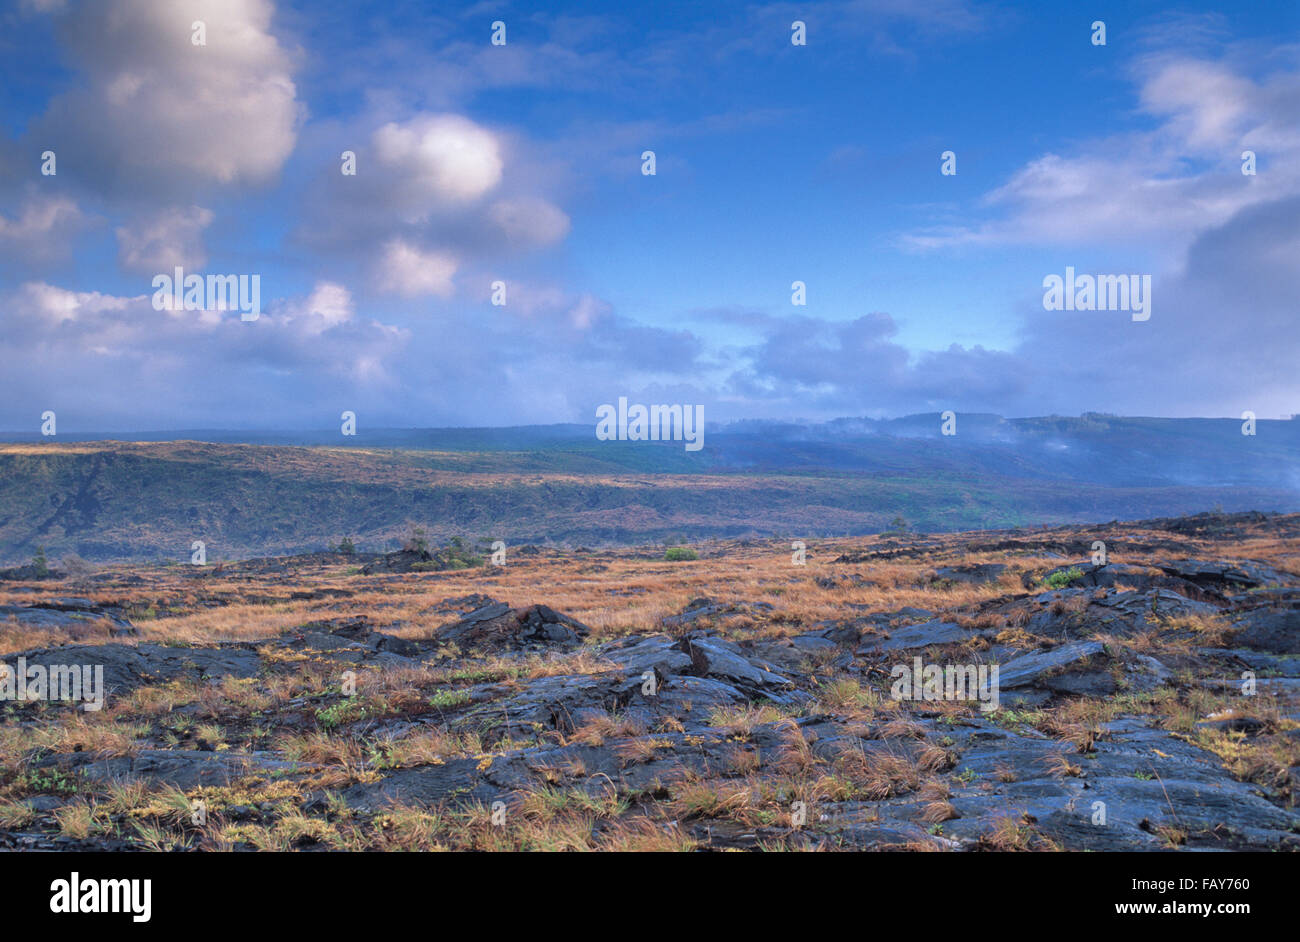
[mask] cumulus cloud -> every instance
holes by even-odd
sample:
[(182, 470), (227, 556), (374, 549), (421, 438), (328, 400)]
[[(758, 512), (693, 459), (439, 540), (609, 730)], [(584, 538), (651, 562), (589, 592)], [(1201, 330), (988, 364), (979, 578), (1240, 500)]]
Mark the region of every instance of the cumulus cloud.
[[(1294, 274), (1300, 263), (1300, 130), (1293, 117), (1300, 109), (1300, 73), (1285, 70), (1253, 78), (1223, 61), (1159, 53), (1141, 61), (1137, 68), (1139, 107), (1157, 122), (1152, 130), (1085, 142), (1074, 155), (1046, 154), (1029, 163), (981, 201), (986, 218), (954, 227), (910, 232), (904, 239), (922, 249), (939, 250), (962, 244), (1014, 244), (1159, 250), (1160, 269), (1153, 273), (1154, 314), (1149, 322), (1134, 323), (1125, 313), (1044, 311), (1035, 305), (1021, 311), (1023, 334), (1014, 350), (982, 359), (960, 349), (914, 358), (917, 371), (942, 363), (948, 376), (965, 377), (951, 391), (1000, 412), (1018, 414), (1077, 411), (1080, 407), (1131, 414), (1234, 415), (1248, 409), (1262, 416), (1296, 413), (1300, 390), (1293, 352), (1300, 347), (1300, 320), (1296, 316)], [(1242, 151), (1256, 151), (1258, 176), (1241, 174)], [(989, 382), (996, 373), (1021, 377), (1021, 382)]]
[[(400, 121), (388, 121), (366, 133), (358, 127), (334, 135), (341, 142), (335, 154), (348, 150), (356, 154), (356, 175), (341, 174), (337, 158), (322, 163), (303, 196), (303, 222), (295, 229), (295, 240), (309, 250), (364, 266), (381, 291), (407, 297), (450, 297), (457, 289), (452, 277), (465, 270), (477, 271), (485, 285), (499, 274), (498, 260), (511, 254), (551, 246), (563, 240), (570, 228), (569, 216), (538, 189), (540, 175), (528, 168), (529, 149), (493, 130), (458, 114), (418, 112)], [(364, 141), (361, 146), (350, 145), (350, 136)]]
[[(354, 254), (359, 246), (379, 246), (395, 237), (450, 240), (460, 232), (477, 225), (480, 231), (487, 225), (480, 203), (498, 190), (504, 175), (505, 157), (501, 140), (491, 130), (458, 115), (417, 113), (403, 122), (389, 122), (368, 132), (360, 124), (335, 134), (339, 147), (320, 161), (304, 196), (298, 238), (314, 249)], [(356, 175), (341, 174), (338, 154), (348, 150), (356, 155)]]
[(1084, 409), (1130, 414), (1235, 416), (1248, 409), (1265, 418), (1300, 412), (1300, 376), (1294, 361), (1300, 341), (1294, 282), (1300, 263), (1300, 196), (1244, 208), (1224, 223), (1198, 236), (1176, 269), (1153, 280), (1154, 309), (1150, 321), (1134, 322), (1128, 312), (1044, 311), (1039, 304), (1020, 311), (1024, 325), (1020, 341), (1008, 352), (955, 345), (940, 351), (910, 351), (895, 341), (896, 325), (890, 314), (876, 313), (839, 323), (804, 317), (779, 319), (750, 314), (742, 319), (762, 339), (744, 352), (724, 391), (747, 400), (756, 414), (894, 414), (940, 408), (1019, 415), (1074, 414)]
[(56, 325), (79, 320), (106, 312), (123, 311), (134, 299), (103, 294), (99, 292), (77, 292), (41, 282), (29, 282), (20, 287), (14, 310), (17, 319), (27, 316), (42, 322)]
[(212, 211), (198, 206), (169, 208), (115, 229), (119, 250), (119, 261), (125, 269), (140, 272), (170, 272), (176, 265), (191, 269), (201, 269), (206, 265), (207, 257), (202, 238), (202, 232), (214, 219)]
[(332, 282), (317, 283), (310, 294), (299, 301), (287, 302), (282, 312), (287, 321), (299, 323), (300, 327), (308, 333), (318, 334), (351, 321), (355, 312), (352, 296), (345, 286)]
[[(32, 409), (54, 408), (72, 424), (159, 422), (164, 428), (205, 421), (222, 427), (247, 425), (251, 417), (274, 415), (298, 422), (334, 423), (338, 413), (321, 414), (322, 403), (370, 401), (373, 396), (390, 394), (395, 382), (391, 369), (411, 338), (407, 330), (356, 316), (349, 292), (337, 283), (319, 282), (306, 296), (276, 300), (255, 322), (241, 322), (239, 312), (156, 311), (148, 295), (129, 297), (74, 290), (42, 282), (28, 282), (0, 300), (6, 312), (6, 330), (0, 334), (0, 354), (8, 365), (0, 379), (0, 419), (10, 427), (26, 425)], [(292, 394), (286, 396), (283, 379), (294, 376)]]
[[(721, 388), (723, 396), (749, 400), (758, 415), (880, 415), (950, 407), (985, 410), (1014, 401), (1027, 385), (1020, 357), (1005, 352), (953, 345), (946, 350), (914, 353), (895, 340), (898, 329), (892, 315), (877, 311), (845, 321), (829, 321), (811, 317), (771, 318), (751, 312), (739, 318), (760, 336), (759, 342), (740, 351), (738, 365)], [(733, 312), (719, 312), (716, 316), (735, 323), (739, 316)]]
[[(68, 428), (237, 427), (264, 425), (317, 428), (336, 422), (339, 409), (353, 409), (368, 422), (407, 426), (500, 423), (502, 403), (509, 403), (512, 421), (545, 422), (584, 417), (597, 401), (643, 389), (702, 390), (701, 342), (691, 332), (639, 325), (617, 315), (605, 301), (556, 289), (520, 290), (507, 308), (492, 308), (481, 317), (464, 320), (455, 331), (411, 331), (364, 316), (344, 284), (320, 280), (304, 294), (271, 302), (256, 322), (241, 322), (238, 311), (154, 311), (149, 295), (125, 297), (31, 281), (0, 300), (8, 315), (0, 340), (0, 355), (10, 366), (0, 377), (0, 425), (23, 428), (45, 408), (54, 408)], [(527, 317), (514, 311), (515, 298), (532, 309)]]
[[(30, 136), (49, 143), (59, 156), (61, 172), (133, 185), (137, 189), (156, 189), (167, 183), (220, 182), (262, 182), (274, 176), (293, 149), (302, 112), (292, 77), (293, 59), (270, 31), (273, 8), (269, 0), (195, 0), (185, 4), (164, 0), (97, 0), (80, 5), (59, 19), (60, 34), (81, 79), (73, 89), (53, 99)], [(191, 26), (197, 20), (206, 26), (206, 45), (193, 45)]]
[(1177, 270), (1156, 278), (1153, 284), (1154, 308), (1150, 321), (1134, 323), (1126, 313), (1029, 311), (1017, 357), (1051, 382), (1035, 383), (1032, 396), (1023, 397), (1023, 408), (1035, 411), (1064, 410), (1063, 402), (1085, 400), (1096, 409), (1132, 414), (1239, 415), (1244, 409), (1269, 417), (1300, 412), (1300, 372), (1295, 369), (1295, 351), (1300, 348), (1300, 319), (1296, 315), (1295, 272), (1300, 270), (1300, 195), (1242, 209), (1229, 220), (1197, 237)]
[(385, 244), (379, 265), (378, 278), (380, 290), (410, 297), (429, 295), (447, 297), (454, 293), (455, 287), (452, 279), (456, 271), (456, 260), (449, 255), (434, 251), (427, 251), (401, 240), (395, 239)]
[[(464, 42), (405, 58), (399, 88), (369, 87), (356, 113), (343, 108), (302, 130), (293, 52), (278, 35), (270, 0), (102, 0), (55, 16), (73, 74), (20, 141), (1, 147), (0, 160), (31, 173), (33, 141), (58, 151), (60, 175), (0, 215), (0, 255), (56, 255), (91, 219), (79, 206), (112, 215), (118, 263), (133, 273), (203, 268), (210, 253), (229, 271), (262, 270), (297, 293), (268, 302), (258, 322), (241, 322), (236, 311), (153, 310), (148, 297), (95, 291), (96, 260), (78, 255), (77, 275), (24, 272), (26, 283), (2, 298), (0, 420), (14, 426), (60, 401), (88, 421), (129, 427), (269, 424), (320, 427), (348, 407), (369, 421), (404, 425), (554, 421), (588, 417), (591, 405), (625, 395), (649, 399), (726, 404), (733, 414), (823, 417), (939, 409), (1029, 414), (1100, 409), (1131, 413), (1274, 414), (1298, 410), (1294, 272), (1300, 269), (1300, 75), (1163, 52), (1137, 61), (1133, 80), (1143, 129), (1041, 152), (990, 190), (957, 225), (909, 232), (906, 241), (937, 254), (953, 246), (1161, 247), (1171, 264), (1155, 272), (1155, 315), (1146, 323), (1102, 312), (1046, 312), (1034, 303), (1039, 274), (1031, 275), (1019, 341), (1004, 351), (969, 345), (917, 351), (900, 342), (897, 318), (947, 314), (925, 310), (847, 311), (841, 319), (745, 312), (693, 312), (689, 330), (642, 324), (592, 291), (529, 281), (570, 261), (540, 250), (561, 244), (571, 229), (563, 195), (575, 189), (571, 166), (627, 168), (645, 141), (735, 131), (765, 112), (625, 120), (579, 109), (571, 126), (541, 132), (545, 140), (468, 113), (469, 92), (512, 85), (576, 89), (672, 82), (679, 69), (730, 69), (739, 56), (788, 55), (789, 11), (780, 5), (751, 10), (688, 35), (668, 36), (624, 70), (609, 49), (573, 49), (572, 39), (603, 35), (601, 22), (524, 21), (541, 38), (500, 48)], [(810, 22), (845, 21), (855, 56), (873, 23), (965, 33), (984, 25), (963, 0), (908, 3), (815, 4)], [(338, 75), (317, 69), (311, 99), (336, 105), (336, 83), (369, 74), (349, 59)], [(236, 184), (269, 182), (293, 159), (264, 208)], [(507, 307), (486, 305), (487, 285), (500, 276), (509, 282)], [(408, 36), (356, 51), (364, 62), (413, 40)], [(1260, 176), (1240, 175), (1243, 149), (1259, 152)], [(369, 314), (376, 304), (413, 324), (407, 331)], [(338, 172), (342, 150), (357, 152), (357, 176)], [(189, 42), (194, 19), (206, 21), (207, 46)], [(223, 245), (227, 220), (251, 221)], [(425, 329), (455, 314), (456, 330)], [(280, 219), (294, 235), (278, 244)]]
[(34, 197), (27, 200), (15, 218), (10, 219), (0, 214), (0, 248), (7, 254), (27, 259), (48, 260), (66, 254), (70, 248), (69, 239), (92, 223), (91, 218), (80, 209), (74, 201), (65, 197)]
[(442, 204), (464, 204), (484, 195), (500, 182), (503, 166), (497, 139), (491, 132), (467, 119), (454, 114), (420, 115), (407, 123), (387, 123), (373, 134), (372, 145), (379, 172), (392, 177), (393, 185), (389, 191), (394, 206), (400, 206), (413, 222)]

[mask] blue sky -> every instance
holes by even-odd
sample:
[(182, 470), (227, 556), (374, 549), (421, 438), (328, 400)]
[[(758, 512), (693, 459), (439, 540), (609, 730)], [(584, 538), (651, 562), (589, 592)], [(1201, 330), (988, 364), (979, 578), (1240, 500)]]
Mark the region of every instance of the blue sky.
[[(945, 0), (740, 4), (582, 4), (292, 3), (267, 0), (16, 0), (0, 12), (0, 356), (0, 429), (29, 430), (51, 408), (65, 429), (329, 427), (346, 408), (373, 426), (493, 425), (592, 420), (597, 404), (618, 400), (703, 403), (708, 420), (901, 415), (939, 409), (1030, 414), (1283, 415), (1300, 412), (1296, 273), (1300, 264), (1300, 6), (1287, 2), (1212, 7), (1137, 3), (990, 4)], [(189, 272), (260, 275), (263, 314), (253, 323), (232, 312), (154, 310), (150, 279), (179, 263)], [(1136, 323), (1124, 312), (1045, 312), (1042, 278), (1065, 271), (1152, 275), (1153, 318)], [(357, 176), (339, 173), (341, 151), (357, 153)], [(792, 281), (807, 283), (807, 306), (790, 305)], [(807, 46), (790, 44), (792, 21), (807, 23)], [(507, 283), (505, 307), (488, 303), (494, 280)], [(957, 175), (939, 173), (942, 151), (957, 153)], [(642, 175), (640, 153), (656, 151), (657, 175)], [(1240, 173), (1244, 149), (1257, 153), (1257, 175)], [(43, 151), (57, 154), (57, 175), (40, 174)], [(506, 23), (506, 45), (490, 44), (493, 21)], [(1106, 46), (1091, 43), (1093, 21), (1106, 23)], [(192, 44), (194, 20), (205, 22), (206, 46)]]

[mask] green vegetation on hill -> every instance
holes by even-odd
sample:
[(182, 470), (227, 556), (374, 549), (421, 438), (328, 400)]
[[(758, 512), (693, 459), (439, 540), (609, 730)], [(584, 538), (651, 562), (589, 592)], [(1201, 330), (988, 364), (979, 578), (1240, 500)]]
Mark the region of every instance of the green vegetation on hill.
[(188, 562), (193, 540), (205, 542), (208, 562), (327, 549), (344, 533), (356, 551), (394, 550), (416, 525), (441, 545), (457, 535), (499, 534), (508, 543), (640, 543), (755, 534), (799, 537), (870, 533), (905, 526), (918, 532), (1011, 527), (1039, 523), (1178, 515), (1222, 504), (1228, 510), (1286, 510), (1295, 502), (1291, 491), (1253, 487), (1123, 487), (1013, 476), (945, 466), (873, 473), (813, 472), (682, 474), (448, 470), (447, 465), (475, 466), (483, 462), (528, 466), (529, 458), (505, 453), (483, 455), (175, 442), (0, 445), (0, 565), (24, 563), (43, 545), (52, 566), (72, 553), (91, 561), (154, 559)]

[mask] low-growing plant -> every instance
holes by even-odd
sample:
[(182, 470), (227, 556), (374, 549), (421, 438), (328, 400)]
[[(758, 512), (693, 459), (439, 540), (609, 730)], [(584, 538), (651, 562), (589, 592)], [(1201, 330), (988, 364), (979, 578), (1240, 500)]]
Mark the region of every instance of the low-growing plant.
[(1082, 570), (1077, 566), (1073, 566), (1066, 570), (1053, 573), (1044, 579), (1043, 583), (1051, 588), (1056, 589), (1064, 588), (1077, 579), (1081, 578), (1083, 574)]
[(428, 699), (429, 704), (436, 708), (447, 708), (467, 703), (472, 699), (469, 691), (452, 689), (438, 690)]

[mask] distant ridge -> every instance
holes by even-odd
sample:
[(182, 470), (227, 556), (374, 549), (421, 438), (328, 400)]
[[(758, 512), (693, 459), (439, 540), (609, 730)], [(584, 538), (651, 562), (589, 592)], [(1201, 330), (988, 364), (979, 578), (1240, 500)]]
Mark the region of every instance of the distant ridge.
[(1007, 420), (994, 416), (958, 416), (957, 435), (942, 436), (938, 414), (893, 420), (847, 419), (812, 425), (748, 422), (709, 431), (703, 451), (686, 453), (678, 443), (598, 442), (590, 426), (566, 425), (494, 429), (361, 430), (354, 439), (333, 433), (238, 432), (177, 434), (179, 441), (102, 441), (74, 435), (0, 445), (0, 565), (23, 564), (42, 546), (52, 561), (70, 553), (92, 560), (188, 560), (191, 541), (204, 541), (210, 559), (233, 559), (321, 550), (347, 535), (366, 551), (392, 550), (417, 525), (434, 538), (502, 539), (509, 544), (601, 545), (756, 535), (794, 538), (882, 532), (900, 518), (917, 531), (943, 531), (1177, 516), (1210, 511), (1300, 511), (1300, 422), (1259, 420), (1254, 437), (1242, 434), (1239, 420), (1135, 418), (1090, 415)]

